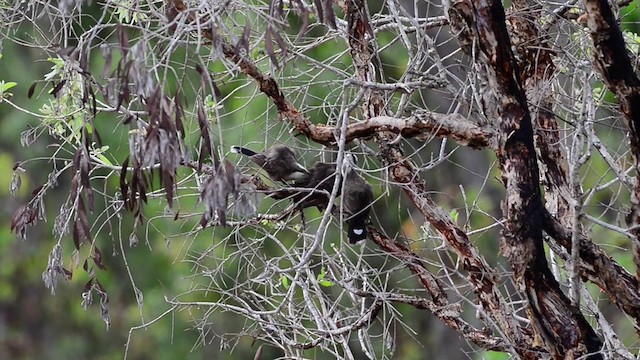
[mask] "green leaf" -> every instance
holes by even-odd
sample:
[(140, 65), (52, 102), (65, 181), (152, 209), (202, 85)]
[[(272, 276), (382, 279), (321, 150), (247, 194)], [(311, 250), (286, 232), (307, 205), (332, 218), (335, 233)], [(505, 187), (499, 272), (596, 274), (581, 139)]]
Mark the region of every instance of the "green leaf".
[(289, 289), (290, 287), (290, 283), (289, 279), (285, 275), (281, 275), (281, 282), (285, 289)]
[(107, 158), (102, 154), (97, 154), (96, 156), (105, 164), (110, 166), (114, 166), (113, 165), (108, 158)]
[(7, 83), (2, 82), (2, 87), (1, 91), (4, 92), (16, 86), (18, 84), (15, 82), (5, 82)]
[(455, 209), (450, 212), (450, 215), (454, 222), (457, 223), (459, 215), (459, 212)]
[(322, 286), (326, 287), (330, 287), (334, 285), (334, 284), (332, 281), (325, 279), (327, 273), (325, 268), (322, 268), (320, 273), (319, 273), (317, 277), (318, 283)]
[(321, 280), (325, 278), (326, 276), (326, 269), (323, 267), (317, 277), (317, 280)]
[(56, 77), (59, 73), (60, 74), (64, 66), (64, 61), (59, 57), (57, 58), (48, 58), (47, 60), (54, 64), (51, 68), (53, 70), (45, 75), (45, 80), (49, 81)]

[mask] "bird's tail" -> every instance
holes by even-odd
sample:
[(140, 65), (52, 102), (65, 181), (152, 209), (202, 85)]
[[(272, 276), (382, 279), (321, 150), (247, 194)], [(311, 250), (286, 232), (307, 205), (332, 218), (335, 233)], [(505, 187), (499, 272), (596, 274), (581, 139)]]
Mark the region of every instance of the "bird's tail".
[(231, 152), (241, 154), (247, 156), (253, 156), (257, 154), (256, 152), (247, 148), (239, 146), (233, 145), (235, 146), (231, 146), (230, 150)]
[(355, 244), (367, 238), (366, 221), (368, 217), (364, 214), (357, 214), (349, 220), (348, 225), (348, 238), (350, 244)]

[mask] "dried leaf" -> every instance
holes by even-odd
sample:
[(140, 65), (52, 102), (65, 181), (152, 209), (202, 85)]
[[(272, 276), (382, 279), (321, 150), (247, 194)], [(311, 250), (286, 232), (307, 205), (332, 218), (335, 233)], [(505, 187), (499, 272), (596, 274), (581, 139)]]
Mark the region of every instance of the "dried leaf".
[(56, 271), (64, 277), (66, 281), (70, 281), (71, 280), (73, 275), (72, 271), (68, 270), (61, 266), (57, 266), (59, 267), (56, 267)]
[(314, 0), (314, 2), (319, 21), (321, 22), (319, 23), (324, 23), (324, 17), (323, 4), (322, 0)]
[[(206, 117), (204, 106), (202, 99), (198, 99), (198, 107), (197, 116), (201, 134), (201, 142), (202, 150), (201, 150), (198, 162), (198, 171), (201, 171), (203, 161), (205, 156), (213, 157), (212, 155), (211, 142), (209, 132), (209, 123)], [(217, 166), (217, 161), (214, 157), (214, 166)]]
[(55, 98), (59, 98), (59, 93), (62, 89), (66, 83), (66, 80), (63, 80), (54, 86), (51, 92), (51, 93)]
[(90, 244), (91, 242), (90, 227), (82, 196), (78, 197), (78, 204), (76, 212), (77, 212), (77, 217), (76, 221), (79, 221), (80, 239), (81, 241), (86, 239)]
[(111, 47), (105, 43), (104, 43), (100, 45), (100, 52), (101, 56), (104, 60), (104, 64), (103, 68), (102, 75), (104, 78), (108, 77), (111, 70), (113, 58), (112, 54)]
[(267, 53), (273, 65), (277, 68), (279, 68), (279, 64), (273, 48), (272, 38), (272, 34), (273, 30), (271, 26), (268, 26), (265, 36), (265, 50)]
[(79, 224), (78, 221), (74, 221), (73, 229), (72, 231), (72, 235), (74, 243), (74, 245), (77, 251), (80, 247), (81, 241)]
[(37, 84), (35, 81), (29, 88), (28, 91), (27, 95), (29, 99), (31, 99), (35, 91)]
[(26, 227), (35, 225), (36, 216), (36, 212), (27, 204), (23, 204), (16, 209), (12, 218), (11, 223), (10, 230), (18, 235), (22, 240), (26, 239)]
[(272, 31), (272, 36), (275, 41), (278, 45), (278, 47), (279, 47), (283, 57), (286, 57), (287, 55), (287, 47), (282, 38), (278, 32), (274, 31), (273, 33)]
[(13, 171), (12, 177), (10, 185), (10, 193), (14, 196), (20, 189), (22, 184), (22, 180), (20, 175), (17, 171)]
[(295, 41), (298, 42), (301, 38), (307, 32), (309, 25), (309, 11), (301, 0), (295, 0), (296, 5), (297, 5), (300, 10), (301, 14), (302, 22), (300, 29)]
[(213, 93), (217, 96), (219, 97), (221, 93), (220, 90), (216, 84), (216, 82), (211, 73), (200, 65), (201, 64), (196, 64), (196, 70), (200, 76), (200, 84), (204, 89), (207, 85), (213, 89)]
[(128, 197), (128, 186), (126, 181), (126, 177), (128, 166), (129, 160), (129, 156), (127, 156), (124, 161), (121, 170), (120, 176), (119, 178), (121, 194), (126, 206), (128, 206), (127, 204), (129, 200)]
[(130, 49), (128, 37), (124, 28), (121, 23), (118, 23), (116, 27), (117, 29), (119, 42), (120, 44), (120, 48), (123, 54), (123, 58), (127, 57), (128, 52)]
[[(250, 31), (250, 27), (248, 21), (245, 25), (242, 36), (241, 36), (236, 45), (236, 54), (239, 54), (245, 56), (249, 54)], [(240, 50), (244, 50), (244, 54), (242, 51)]]
[(92, 258), (93, 258), (94, 262), (101, 270), (105, 270), (107, 269), (102, 260), (103, 259), (102, 254), (98, 247), (96, 246), (94, 246), (94, 254)]
[(83, 51), (83, 49), (79, 49), (79, 59), (78, 63), (83, 75), (87, 75), (91, 73), (89, 73), (88, 60), (88, 53), (87, 51)]

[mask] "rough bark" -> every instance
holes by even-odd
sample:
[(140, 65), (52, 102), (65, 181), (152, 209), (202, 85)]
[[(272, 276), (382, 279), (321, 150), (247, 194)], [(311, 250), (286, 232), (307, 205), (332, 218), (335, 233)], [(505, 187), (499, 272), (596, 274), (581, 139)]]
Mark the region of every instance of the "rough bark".
[(594, 64), (607, 86), (616, 96), (626, 120), (629, 131), (630, 149), (633, 157), (636, 173), (635, 185), (631, 192), (631, 210), (627, 217), (627, 221), (633, 235), (634, 260), (636, 265), (636, 278), (640, 278), (640, 80), (635, 73), (627, 52), (624, 40), (608, 2), (604, 0), (587, 0), (585, 4), (587, 15), (587, 22), (594, 45)]
[[(508, 259), (513, 269), (516, 281), (527, 296), (532, 322), (555, 358), (576, 357), (598, 352), (603, 344), (577, 308), (573, 307), (550, 272), (544, 252), (541, 230), (545, 214), (539, 187), (539, 173), (533, 139), (534, 135), (525, 95), (520, 82), (520, 77), (511, 48), (511, 42), (505, 24), (505, 14), (500, 1), (459, 1), (452, 5), (457, 15), (451, 22), (463, 19), (466, 23), (454, 27), (469, 29), (462, 41), (466, 45), (470, 40), (479, 50), (475, 61), (486, 69), (496, 103), (486, 103), (488, 97), (483, 98), (485, 109), (494, 109), (497, 120), (497, 126), (502, 134), (497, 152), (506, 193), (503, 203), (503, 211), (507, 222), (503, 233), (504, 241), (501, 245), (502, 252)], [(601, 358), (600, 354), (592, 354), (589, 358)]]

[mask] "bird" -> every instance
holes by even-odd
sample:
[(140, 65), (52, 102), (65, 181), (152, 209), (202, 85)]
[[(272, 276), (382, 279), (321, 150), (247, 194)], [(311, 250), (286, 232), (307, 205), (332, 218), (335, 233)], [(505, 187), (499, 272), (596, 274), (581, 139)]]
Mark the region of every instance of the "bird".
[(256, 164), (265, 170), (270, 179), (283, 182), (303, 180), (309, 176), (307, 169), (296, 161), (295, 154), (293, 150), (286, 145), (277, 144), (261, 153), (256, 152), (247, 148), (240, 146), (231, 146), (230, 152), (241, 154), (247, 156)]
[[(327, 206), (329, 201), (329, 197), (333, 189), (336, 175), (336, 164), (317, 162), (311, 169), (309, 175), (299, 181), (294, 182), (294, 186), (317, 190), (310, 192), (302, 192), (294, 196), (294, 200), (300, 208), (304, 208), (312, 206), (317, 206), (320, 210), (324, 210)], [(338, 185), (338, 194), (340, 194), (341, 188), (341, 182)]]
[(343, 182), (343, 192), (342, 199), (346, 213), (349, 217), (348, 222), (348, 239), (351, 245), (367, 238), (367, 232), (366, 228), (371, 206), (374, 200), (372, 186), (356, 173), (353, 169), (349, 169)]
[[(281, 189), (269, 195), (275, 199), (291, 198), (298, 209), (302, 209), (315, 206), (322, 210), (327, 207), (329, 199), (329, 194), (332, 192), (335, 181), (336, 169), (336, 164), (318, 162), (310, 169), (308, 173), (301, 177), (292, 184), (293, 189)], [(338, 183), (338, 194), (340, 194), (341, 188), (341, 183)]]
[[(336, 163), (316, 162), (306, 175), (293, 182), (293, 189), (285, 188), (274, 192), (270, 196), (275, 199), (291, 198), (298, 209), (302, 209), (314, 206), (323, 211), (328, 205), (329, 195), (333, 189), (336, 173)], [(371, 206), (374, 200), (372, 186), (356, 173), (353, 169), (349, 168), (345, 177), (338, 183), (337, 195), (342, 195), (345, 213), (348, 217), (348, 239), (351, 245), (368, 238), (366, 228)], [(308, 191), (304, 189), (316, 190), (318, 191)]]

